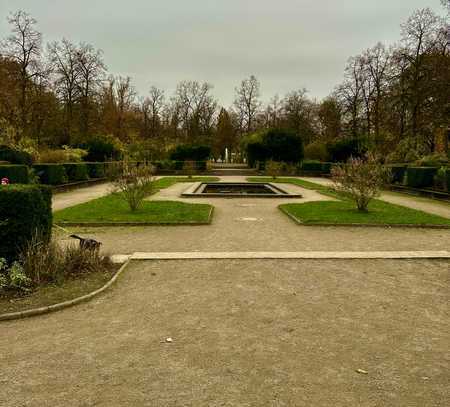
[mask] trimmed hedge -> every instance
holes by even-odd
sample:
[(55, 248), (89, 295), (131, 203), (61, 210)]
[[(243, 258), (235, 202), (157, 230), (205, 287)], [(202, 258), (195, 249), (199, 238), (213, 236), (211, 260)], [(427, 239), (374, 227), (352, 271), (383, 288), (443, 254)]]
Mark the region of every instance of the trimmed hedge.
[(88, 168), (86, 164), (84, 163), (65, 163), (67, 164), (63, 164), (67, 174), (69, 181), (84, 181), (89, 179)]
[(104, 163), (85, 163), (85, 166), (86, 164), (88, 170), (88, 174), (90, 178), (103, 178), (106, 176), (105, 165)]
[(15, 184), (29, 184), (29, 168), (25, 165), (0, 165), (0, 179), (5, 177), (9, 179), (10, 183)]
[(403, 183), (404, 179), (407, 169), (407, 165), (396, 164), (387, 166), (391, 171), (391, 183)]
[(49, 240), (51, 236), (52, 224), (52, 197), (51, 190), (47, 187), (39, 185), (10, 185), (6, 186), (0, 186), (0, 221), (6, 223), (0, 227), (0, 256), (10, 261), (16, 260), (24, 246), (33, 236), (36, 232), (41, 233), (44, 238)]
[(333, 163), (327, 162), (323, 162), (322, 165), (322, 173), (327, 175), (331, 174), (331, 170), (333, 165)]
[(67, 183), (68, 179), (64, 165), (60, 164), (37, 164), (33, 166), (33, 168), (38, 176), (42, 184), (51, 185), (59, 185)]
[(25, 165), (31, 166), (33, 159), (29, 153), (15, 149), (5, 145), (1, 145), (0, 148), (0, 161), (6, 161), (12, 164)]
[(303, 161), (301, 167), (302, 171), (306, 172), (315, 173), (322, 173), (322, 163), (318, 161)]
[(434, 167), (407, 167), (406, 174), (407, 186), (415, 188), (423, 188), (432, 187), (434, 184), (434, 176), (437, 174), (438, 168)]
[(446, 181), (446, 187), (448, 192), (450, 192), (450, 169), (449, 167), (446, 171), (445, 175)]

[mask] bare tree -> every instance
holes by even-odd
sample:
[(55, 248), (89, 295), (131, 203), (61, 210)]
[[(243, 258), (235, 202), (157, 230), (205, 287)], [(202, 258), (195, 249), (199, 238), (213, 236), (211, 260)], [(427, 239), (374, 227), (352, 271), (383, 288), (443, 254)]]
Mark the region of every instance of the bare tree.
[(150, 90), (148, 99), (150, 115), (150, 133), (153, 138), (160, 138), (161, 117), (162, 111), (164, 107), (165, 99), (165, 94), (163, 90), (156, 87), (152, 86)]
[(131, 84), (131, 77), (117, 77), (115, 83), (116, 112), (116, 136), (123, 140), (125, 139), (127, 134), (126, 127), (126, 115), (130, 110), (134, 102), (136, 95), (135, 89)]
[(50, 43), (48, 46), (49, 57), (54, 77), (54, 88), (56, 93), (63, 104), (64, 112), (64, 124), (65, 142), (69, 143), (72, 130), (74, 111), (74, 106), (80, 95), (80, 89), (79, 84), (81, 72), (78, 65), (78, 50), (76, 46), (64, 38), (60, 43), (56, 42)]
[(260, 82), (252, 75), (247, 79), (242, 80), (240, 87), (235, 89), (236, 93), (234, 104), (236, 111), (240, 117), (240, 121), (242, 126), (242, 131), (249, 134), (254, 128), (254, 123), (257, 115), (261, 107), (260, 96)]
[(96, 50), (92, 45), (83, 43), (79, 47), (77, 51), (78, 87), (80, 93), (81, 111), (80, 127), (81, 133), (85, 138), (89, 133), (90, 127), (90, 116), (92, 100), (97, 93), (103, 79), (106, 68), (103, 59), (101, 50)]
[(40, 62), (42, 46), (42, 34), (35, 28), (37, 21), (24, 11), (19, 11), (8, 16), (8, 21), (12, 28), (12, 33), (2, 44), (2, 55), (18, 64), (19, 68), (16, 79), (20, 90), (19, 106), (19, 111), (20, 123), (22, 132), (26, 132), (28, 127), (29, 101), (29, 93), (33, 78), (40, 74)]
[(196, 81), (183, 81), (178, 84), (172, 103), (175, 107), (183, 135), (184, 142), (205, 142), (211, 137), (213, 128), (214, 118), (217, 108), (217, 102), (211, 94), (213, 86), (208, 83), (201, 84)]

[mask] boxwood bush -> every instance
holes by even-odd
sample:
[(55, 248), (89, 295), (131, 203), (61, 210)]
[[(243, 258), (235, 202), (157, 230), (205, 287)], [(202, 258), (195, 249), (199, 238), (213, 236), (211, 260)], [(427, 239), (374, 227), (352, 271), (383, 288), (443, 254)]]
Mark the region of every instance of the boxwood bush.
[(15, 260), (24, 246), (32, 237), (37, 232), (42, 235), (44, 239), (50, 239), (52, 226), (52, 216), (51, 203), (52, 197), (50, 188), (40, 185), (9, 185), (5, 186), (0, 186), (0, 222), (2, 222), (2, 227), (0, 227), (0, 258), (5, 258), (9, 261)]
[(446, 187), (448, 192), (450, 192), (450, 168), (447, 168), (445, 173), (446, 175), (445, 174), (446, 182)]
[(84, 163), (67, 163), (63, 165), (65, 169), (68, 177), (69, 182), (84, 181), (89, 179), (88, 166)]
[(439, 169), (435, 167), (407, 167), (406, 174), (407, 186), (415, 188), (423, 188), (432, 187), (434, 183), (434, 177)]
[(15, 184), (29, 184), (29, 170), (28, 166), (24, 165), (0, 165), (0, 179), (5, 177), (9, 179), (10, 183)]
[(88, 174), (90, 178), (104, 178), (106, 175), (105, 168), (105, 164), (101, 162), (97, 163), (89, 162), (91, 163), (85, 163), (88, 169)]
[(67, 183), (68, 179), (64, 165), (60, 164), (35, 164), (33, 168), (41, 183), (48, 185), (61, 185)]

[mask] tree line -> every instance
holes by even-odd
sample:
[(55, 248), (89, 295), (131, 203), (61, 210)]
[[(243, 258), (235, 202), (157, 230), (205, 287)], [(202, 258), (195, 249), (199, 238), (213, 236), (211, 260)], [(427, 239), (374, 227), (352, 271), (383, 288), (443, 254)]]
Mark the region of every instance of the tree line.
[[(279, 128), (294, 131), (302, 137), (305, 144), (325, 143), (346, 138), (358, 139), (373, 149), (396, 160), (406, 160), (431, 153), (435, 148), (437, 130), (448, 128), (450, 119), (450, 43), (449, 16), (439, 16), (427, 8), (415, 11), (401, 27), (401, 37), (398, 43), (389, 45), (379, 43), (348, 60), (343, 80), (326, 98), (320, 101), (310, 98), (306, 89), (293, 90), (282, 97), (276, 95), (267, 103), (262, 103), (260, 82), (253, 75), (243, 80), (235, 89), (235, 100), (231, 107), (222, 107), (214, 96), (212, 84), (186, 80), (177, 84), (174, 94), (168, 96), (163, 89), (152, 87), (146, 96), (138, 96), (130, 77), (115, 76), (109, 73), (105, 64), (102, 51), (87, 43), (76, 44), (66, 39), (45, 44), (35, 19), (21, 10), (8, 17), (11, 34), (0, 43), (0, 143), (41, 146), (80, 145), (99, 135), (109, 135), (126, 145), (144, 149), (161, 159), (173, 147), (180, 144), (202, 144), (211, 146), (215, 157), (223, 156), (225, 148), (238, 152), (245, 136), (264, 129)], [(444, 5), (450, 13), (449, 0), (442, 0)]]

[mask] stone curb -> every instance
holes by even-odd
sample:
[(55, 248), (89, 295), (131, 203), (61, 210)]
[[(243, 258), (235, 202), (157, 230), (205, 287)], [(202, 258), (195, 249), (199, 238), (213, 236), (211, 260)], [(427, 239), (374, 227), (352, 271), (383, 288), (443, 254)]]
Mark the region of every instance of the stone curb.
[(305, 252), (157, 252), (151, 253), (137, 252), (124, 258), (130, 261), (155, 260), (183, 260), (236, 259), (317, 259), (321, 260), (326, 259), (450, 259), (450, 251), (384, 251), (362, 252), (341, 252), (307, 251)]
[(306, 223), (303, 222), (280, 205), (278, 209), (299, 225), (303, 226), (312, 227), (368, 227), (391, 228), (408, 228), (431, 229), (450, 229), (450, 225), (426, 224), (376, 224), (354, 223), (332, 223), (328, 222)]
[(3, 314), (0, 314), (0, 321), (13, 320), (21, 319), (45, 314), (53, 312), (67, 308), (90, 300), (96, 297), (103, 292), (112, 286), (123, 272), (129, 263), (127, 260), (114, 275), (105, 285), (98, 289), (90, 293), (80, 297), (67, 301), (43, 307), (22, 311)]

